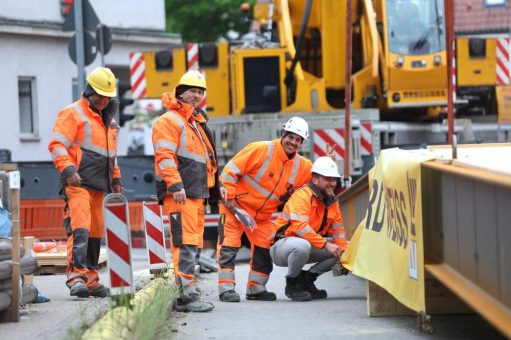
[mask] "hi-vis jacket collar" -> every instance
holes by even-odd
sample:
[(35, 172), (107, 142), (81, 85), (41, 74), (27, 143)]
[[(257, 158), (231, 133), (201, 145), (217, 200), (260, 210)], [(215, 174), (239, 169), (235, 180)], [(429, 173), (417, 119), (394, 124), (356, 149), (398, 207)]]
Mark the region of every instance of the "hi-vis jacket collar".
[(184, 112), (187, 121), (195, 120), (200, 123), (206, 123), (206, 119), (200, 114), (194, 115), (195, 108), (191, 105), (182, 101), (177, 99), (175, 95), (175, 91), (170, 92), (165, 92), (162, 97), (162, 105), (168, 109), (172, 111), (179, 112)]
[(313, 183), (311, 180), (308, 184), (308, 185), (312, 190), (314, 194), (327, 208), (329, 207), (337, 201), (336, 197), (334, 196), (323, 197), (323, 195), (321, 195), (318, 189)]

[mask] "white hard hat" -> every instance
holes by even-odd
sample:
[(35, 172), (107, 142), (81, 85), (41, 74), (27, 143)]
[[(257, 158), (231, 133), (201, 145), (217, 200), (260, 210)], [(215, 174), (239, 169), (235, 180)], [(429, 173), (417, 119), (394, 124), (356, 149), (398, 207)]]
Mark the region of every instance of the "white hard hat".
[(330, 157), (324, 156), (323, 157), (319, 157), (313, 164), (312, 168), (312, 172), (326, 177), (335, 177), (339, 178), (341, 177), (339, 173), (338, 172), (337, 164)]
[(305, 140), (309, 140), (308, 124), (303, 118), (297, 117), (292, 117), (284, 124), (283, 129), (284, 131), (293, 133), (298, 135), (304, 139)]

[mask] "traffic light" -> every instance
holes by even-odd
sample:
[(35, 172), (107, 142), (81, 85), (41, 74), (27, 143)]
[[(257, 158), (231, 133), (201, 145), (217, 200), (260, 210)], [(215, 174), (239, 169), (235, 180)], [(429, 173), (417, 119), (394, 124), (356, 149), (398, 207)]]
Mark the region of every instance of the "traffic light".
[(121, 127), (128, 121), (134, 119), (134, 114), (130, 113), (123, 113), (126, 107), (133, 104), (134, 100), (131, 98), (131, 94), (127, 95), (127, 92), (131, 89), (131, 85), (129, 83), (119, 82), (118, 85), (118, 90), (119, 112), (119, 123)]

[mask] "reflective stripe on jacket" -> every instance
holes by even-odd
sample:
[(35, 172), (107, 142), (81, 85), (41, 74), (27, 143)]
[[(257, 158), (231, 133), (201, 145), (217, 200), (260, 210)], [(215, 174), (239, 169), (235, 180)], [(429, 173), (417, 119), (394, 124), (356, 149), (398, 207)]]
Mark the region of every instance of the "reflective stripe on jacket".
[(78, 171), (81, 178), (81, 186), (97, 191), (106, 192), (112, 192), (112, 184), (120, 183), (121, 174), (117, 162), (117, 134), (119, 127), (112, 118), (115, 112), (108, 113), (110, 117), (105, 121), (110, 121), (109, 128), (105, 127), (101, 115), (90, 109), (87, 99), (83, 98), (60, 111), (52, 131), (52, 136), (48, 148), (52, 155), (54, 164), (60, 174), (62, 188), (67, 185), (66, 178)]
[[(310, 242), (311, 245), (319, 249), (323, 248), (327, 242), (325, 237), (332, 237), (334, 244), (338, 245), (341, 249), (345, 250), (348, 244), (346, 240), (343, 220), (338, 202), (333, 198), (329, 199), (326, 204), (321, 201), (314, 185), (311, 183), (300, 188), (294, 193), (286, 204), (281, 215), (277, 219), (273, 225), (272, 238), (276, 236), (281, 238), (293, 236), (303, 238)], [(325, 211), (328, 215), (324, 220)]]
[(158, 198), (161, 203), (168, 191), (175, 192), (184, 188), (187, 196), (191, 198), (208, 198), (210, 194), (209, 189), (215, 187), (216, 181), (217, 164), (213, 142), (207, 132), (205, 127), (206, 119), (199, 113), (195, 115), (193, 106), (177, 100), (174, 93), (165, 93), (162, 100), (163, 104), (169, 111), (157, 119), (153, 126), (152, 139), (154, 149), (156, 181)]
[(307, 183), (311, 178), (311, 161), (297, 154), (293, 158), (289, 159), (284, 150), (279, 139), (271, 141), (254, 142), (248, 145), (232, 158), (224, 168), (220, 178), (227, 191), (227, 199), (235, 198), (238, 205), (257, 219), (268, 219), (287, 198), (294, 189)]

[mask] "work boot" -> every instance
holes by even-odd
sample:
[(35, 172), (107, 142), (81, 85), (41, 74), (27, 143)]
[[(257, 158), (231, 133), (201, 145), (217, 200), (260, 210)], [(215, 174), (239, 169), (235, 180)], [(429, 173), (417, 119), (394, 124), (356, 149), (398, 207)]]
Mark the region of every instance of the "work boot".
[(175, 306), (175, 310), (179, 312), (208, 312), (213, 311), (214, 307), (213, 303), (207, 302), (201, 300), (198, 294), (191, 294), (189, 295), (183, 295), (178, 298)]
[(107, 297), (107, 296), (109, 292), (108, 288), (101, 284), (98, 284), (90, 290), (89, 295), (90, 296), (94, 297), (103, 298)]
[(77, 281), (71, 285), (70, 290), (70, 296), (75, 296), (81, 298), (87, 298), (89, 295), (89, 291), (86, 284), (81, 281)]
[(301, 286), (299, 277), (294, 278), (288, 277), (286, 277), (286, 280), (285, 295), (293, 301), (309, 301), (311, 300), (311, 296), (309, 292), (308, 292)]
[(300, 278), (300, 282), (302, 286), (310, 295), (312, 299), (323, 299), (327, 298), (327, 294), (326, 290), (322, 289), (320, 290), (316, 287), (314, 283), (316, 280), (318, 276), (318, 274), (307, 271), (302, 270), (299, 277)]
[(254, 294), (246, 294), (246, 299), (249, 300), (269, 301), (275, 301), (276, 299), (276, 294), (273, 292), (264, 291)]
[(224, 292), (219, 296), (220, 301), (225, 302), (240, 302), (240, 295), (238, 294), (233, 290), (228, 290)]

